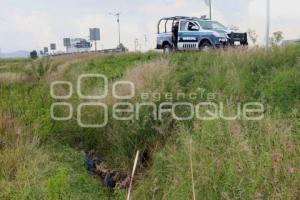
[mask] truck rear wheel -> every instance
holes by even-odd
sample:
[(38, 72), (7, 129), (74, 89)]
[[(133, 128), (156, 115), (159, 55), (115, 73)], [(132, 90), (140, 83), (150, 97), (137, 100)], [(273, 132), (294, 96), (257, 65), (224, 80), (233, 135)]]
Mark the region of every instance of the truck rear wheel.
[(163, 49), (163, 53), (166, 55), (170, 54), (172, 51), (172, 49), (170, 45), (169, 44), (165, 44), (167, 45), (164, 45)]

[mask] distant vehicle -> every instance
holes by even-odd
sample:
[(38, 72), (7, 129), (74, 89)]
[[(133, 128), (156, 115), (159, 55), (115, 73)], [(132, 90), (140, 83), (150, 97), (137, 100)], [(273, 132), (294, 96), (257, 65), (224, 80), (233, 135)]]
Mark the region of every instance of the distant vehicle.
[(174, 17), (169, 17), (160, 19), (158, 23), (157, 44), (157, 49), (163, 49), (164, 53), (169, 53), (174, 50), (197, 50), (206, 51), (215, 48), (222, 48), (230, 44), (234, 44), (237, 39), (231, 31), (229, 34), (229, 29), (217, 22), (213, 21), (206, 20), (202, 18), (192, 17), (176, 16)]

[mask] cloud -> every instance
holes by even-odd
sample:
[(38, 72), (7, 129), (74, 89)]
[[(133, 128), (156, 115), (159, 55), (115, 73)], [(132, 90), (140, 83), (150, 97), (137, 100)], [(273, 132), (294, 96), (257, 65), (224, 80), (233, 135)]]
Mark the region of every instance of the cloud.
[(13, 50), (18, 45), (20, 49), (25, 49), (32, 48), (37, 44), (42, 44), (55, 38), (55, 33), (52, 28), (51, 23), (51, 17), (47, 13), (41, 12), (33, 12), (29, 14), (21, 12), (21, 11), (16, 9), (11, 11), (10, 17), (6, 21), (5, 26), (0, 27), (1, 37), (2, 41), (0, 42), (5, 45), (6, 49)]
[(6, 19), (5, 19), (1, 17), (0, 18), (0, 22), (6, 22)]

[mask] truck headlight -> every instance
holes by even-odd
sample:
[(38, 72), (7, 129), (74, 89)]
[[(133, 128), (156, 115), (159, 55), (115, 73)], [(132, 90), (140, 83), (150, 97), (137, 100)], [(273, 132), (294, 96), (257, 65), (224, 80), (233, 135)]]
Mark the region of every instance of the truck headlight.
[(217, 32), (213, 32), (212, 34), (216, 37), (221, 37), (221, 34)]

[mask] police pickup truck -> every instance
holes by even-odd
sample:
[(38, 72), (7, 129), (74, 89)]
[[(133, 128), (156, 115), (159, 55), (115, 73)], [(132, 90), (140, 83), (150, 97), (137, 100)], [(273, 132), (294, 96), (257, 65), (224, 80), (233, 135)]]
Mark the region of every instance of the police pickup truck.
[[(191, 17), (177, 16), (175, 17), (161, 18), (158, 23), (157, 45), (157, 49), (163, 49), (165, 53), (169, 53), (173, 50), (198, 50), (205, 51), (209, 50), (213, 48), (222, 48), (230, 44), (234, 44), (233, 37), (227, 32), (227, 28), (219, 23), (203, 19), (204, 18)], [(218, 23), (220, 27), (216, 26)]]

